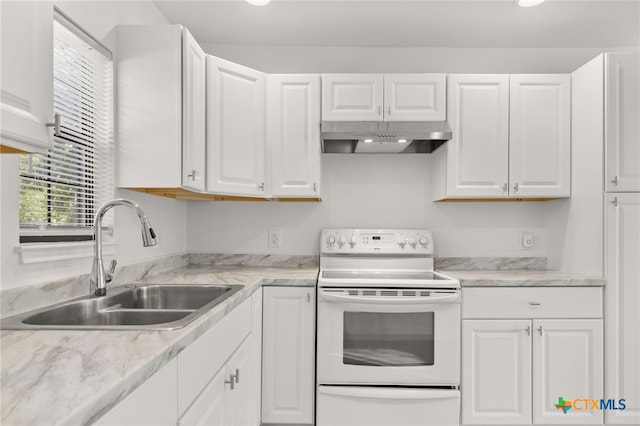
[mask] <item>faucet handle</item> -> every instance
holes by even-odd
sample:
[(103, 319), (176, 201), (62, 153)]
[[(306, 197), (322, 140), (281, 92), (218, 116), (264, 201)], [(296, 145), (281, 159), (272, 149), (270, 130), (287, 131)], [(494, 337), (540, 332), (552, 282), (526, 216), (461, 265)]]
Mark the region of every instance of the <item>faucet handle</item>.
[(116, 269), (117, 261), (116, 259), (113, 259), (110, 264), (108, 271), (105, 274), (105, 278), (106, 282), (111, 282)]

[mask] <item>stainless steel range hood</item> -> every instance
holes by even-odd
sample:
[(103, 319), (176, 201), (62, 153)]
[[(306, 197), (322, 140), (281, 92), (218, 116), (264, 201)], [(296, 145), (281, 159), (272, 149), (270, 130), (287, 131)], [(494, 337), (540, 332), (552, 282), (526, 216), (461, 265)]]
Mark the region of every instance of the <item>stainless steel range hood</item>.
[(384, 122), (324, 121), (321, 125), (322, 153), (430, 153), (452, 137), (451, 130), (447, 122), (429, 122), (407, 121)]

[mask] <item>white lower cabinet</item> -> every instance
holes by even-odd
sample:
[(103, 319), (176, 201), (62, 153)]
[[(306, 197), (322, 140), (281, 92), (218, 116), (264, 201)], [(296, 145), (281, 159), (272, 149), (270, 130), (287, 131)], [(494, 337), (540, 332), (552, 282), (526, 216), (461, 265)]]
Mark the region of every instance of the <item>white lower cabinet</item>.
[(262, 306), (262, 290), (259, 289), (187, 347), (163, 368), (98, 420), (95, 424), (101, 426), (144, 426), (185, 425), (258, 426), (260, 422), (260, 377)]
[(175, 358), (130, 394), (122, 401), (93, 424), (97, 426), (172, 426), (176, 424), (177, 414), (177, 361)]
[(606, 198), (606, 271), (607, 285), (605, 289), (606, 335), (606, 397), (616, 400), (625, 399), (624, 409), (617, 403), (618, 409), (605, 411), (606, 423), (610, 425), (640, 425), (640, 334), (639, 330), (640, 320), (640, 266), (638, 260), (640, 256), (640, 193), (607, 193)]
[[(593, 408), (590, 400), (603, 398), (603, 334), (601, 288), (528, 288), (490, 289), (463, 289), (462, 354), (462, 424), (467, 425), (556, 425), (603, 424), (602, 410)], [(564, 302), (568, 308), (553, 304), (554, 297), (568, 297)], [(573, 406), (565, 411), (557, 407), (562, 401), (571, 402)], [(495, 303), (482, 303), (488, 299), (483, 291), (490, 293), (492, 299), (500, 299)], [(505, 306), (504, 310), (496, 309), (496, 303)], [(576, 319), (566, 318), (568, 310)]]
[(274, 287), (264, 287), (263, 316), (263, 343), (262, 424), (312, 424), (314, 419), (315, 367), (315, 289), (311, 287)]
[(213, 378), (181, 418), (179, 422), (179, 426), (208, 426), (257, 425), (257, 423), (251, 423), (251, 381), (252, 373), (250, 368), (251, 346), (250, 339), (246, 339), (225, 365)]

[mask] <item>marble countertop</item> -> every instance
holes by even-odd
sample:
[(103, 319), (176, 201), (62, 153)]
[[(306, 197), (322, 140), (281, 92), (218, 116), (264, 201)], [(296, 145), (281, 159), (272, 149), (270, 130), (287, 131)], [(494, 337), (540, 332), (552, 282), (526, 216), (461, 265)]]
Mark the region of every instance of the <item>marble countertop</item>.
[(0, 331), (1, 367), (1, 425), (28, 425), (85, 424), (91, 423), (116, 404), (142, 383), (261, 286), (269, 285), (316, 286), (318, 267), (290, 268), (274, 267), (189, 265), (154, 276), (150, 276), (137, 282), (183, 284), (217, 284), (228, 283), (245, 285), (243, 289), (184, 328), (172, 331), (82, 331), (44, 330), (38, 331), (4, 330)]
[(603, 278), (546, 270), (533, 270), (528, 269), (524, 270), (437, 270), (442, 273), (458, 279), (463, 287), (514, 287), (537, 286), (604, 286), (607, 281)]

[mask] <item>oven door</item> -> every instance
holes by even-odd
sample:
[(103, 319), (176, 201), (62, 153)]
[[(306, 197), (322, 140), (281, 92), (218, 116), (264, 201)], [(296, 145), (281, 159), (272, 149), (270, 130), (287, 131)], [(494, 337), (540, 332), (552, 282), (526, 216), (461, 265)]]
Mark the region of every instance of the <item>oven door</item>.
[(319, 288), (318, 293), (317, 378), (319, 384), (427, 385), (432, 386), (459, 386), (460, 366), (460, 290), (331, 288)]

